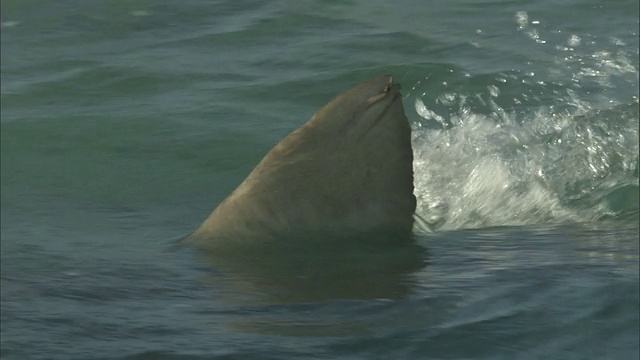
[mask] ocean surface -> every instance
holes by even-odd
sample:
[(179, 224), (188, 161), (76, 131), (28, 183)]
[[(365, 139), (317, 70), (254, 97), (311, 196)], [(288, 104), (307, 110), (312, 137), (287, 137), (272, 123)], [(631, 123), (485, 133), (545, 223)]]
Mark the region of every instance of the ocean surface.
[[(417, 1), (337, 0), (327, 1), (1, 0), (1, 356), (2, 360), (65, 359), (634, 359), (640, 358), (639, 212), (639, 4), (637, 0), (455, 0)], [(437, 231), (416, 236), (417, 250), (406, 258), (345, 254), (341, 251), (270, 274), (239, 266), (229, 271), (197, 249), (179, 245), (243, 179), (269, 149), (339, 93), (364, 80), (385, 74), (402, 84), (403, 102), (413, 130), (416, 212)]]

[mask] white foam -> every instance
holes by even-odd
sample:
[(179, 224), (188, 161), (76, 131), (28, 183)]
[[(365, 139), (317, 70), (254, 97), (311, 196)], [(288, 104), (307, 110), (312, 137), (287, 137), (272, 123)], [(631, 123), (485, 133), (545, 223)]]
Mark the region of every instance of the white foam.
[[(638, 163), (639, 145), (637, 107), (637, 96), (630, 105), (629, 99), (619, 100), (614, 97), (615, 93), (602, 91), (598, 97), (589, 96), (594, 86), (604, 89), (613, 89), (617, 86), (638, 87), (638, 70), (627, 48), (623, 48), (613, 39), (608, 42), (609, 48), (595, 48), (596, 40), (585, 41), (582, 35), (572, 34), (567, 38), (558, 38), (556, 64), (546, 73), (540, 74), (532, 69), (499, 74), (479, 93), (452, 92), (444, 88), (441, 94), (430, 92), (427, 96), (436, 96), (436, 105), (446, 107), (447, 111), (429, 109), (421, 97), (414, 100), (415, 112), (424, 120), (435, 120), (442, 125), (441, 129), (417, 128), (413, 132), (415, 195), (418, 201), (417, 213), (429, 224), (447, 229), (592, 220), (613, 214), (603, 197), (609, 190), (628, 184), (639, 184), (633, 173)], [(537, 85), (544, 93), (525, 92), (509, 100), (514, 104), (527, 104), (542, 97), (556, 97), (528, 110), (526, 114), (509, 112), (498, 105), (504, 92), (501, 86)], [(524, 35), (537, 41), (541, 38), (536, 29), (528, 30), (529, 20), (526, 12), (517, 12), (516, 21)], [(579, 46), (582, 52), (578, 54), (573, 50)], [(568, 84), (561, 81), (568, 78), (573, 81)]]

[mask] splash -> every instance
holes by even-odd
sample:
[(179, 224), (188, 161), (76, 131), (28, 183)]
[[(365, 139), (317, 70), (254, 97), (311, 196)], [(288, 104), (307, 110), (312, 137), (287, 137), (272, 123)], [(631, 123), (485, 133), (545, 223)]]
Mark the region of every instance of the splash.
[[(610, 39), (604, 48), (598, 48), (593, 41), (587, 41), (590, 48), (576, 51), (590, 35), (570, 34), (555, 45), (555, 65), (544, 74), (536, 74), (536, 70), (512, 71), (485, 76), (461, 76), (455, 92), (444, 86), (428, 106), (426, 97), (413, 100), (419, 118), (413, 136), (414, 152), (415, 192), (418, 202), (417, 213), (433, 226), (448, 229), (550, 223), (595, 221), (638, 213), (638, 85), (637, 61), (630, 60), (630, 54), (638, 52), (616, 39)], [(539, 30), (530, 28), (538, 22), (529, 20), (526, 13), (520, 12), (515, 15), (518, 31), (537, 44), (548, 43)], [(618, 89), (632, 85), (634, 95), (631, 99), (620, 96)]]

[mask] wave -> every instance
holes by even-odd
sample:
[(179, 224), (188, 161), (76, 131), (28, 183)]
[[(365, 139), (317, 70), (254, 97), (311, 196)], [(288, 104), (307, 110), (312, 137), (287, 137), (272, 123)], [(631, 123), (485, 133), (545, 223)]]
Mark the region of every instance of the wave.
[[(579, 35), (571, 35), (568, 44), (557, 44), (556, 63), (541, 74), (525, 69), (472, 76), (455, 67), (418, 81), (406, 97), (405, 102), (414, 104), (417, 116), (413, 139), (414, 151), (415, 193), (418, 200), (418, 213), (432, 224), (448, 229), (550, 223), (598, 221), (606, 219), (637, 219), (639, 210), (638, 155), (639, 104), (637, 95), (628, 98), (628, 93), (637, 94), (638, 83), (637, 61), (630, 61), (630, 54), (638, 51), (613, 39), (600, 48), (594, 46), (579, 53), (575, 48), (580, 45)], [(540, 41), (540, 33), (525, 30), (524, 35), (534, 41)], [(523, 22), (523, 13), (517, 21)]]

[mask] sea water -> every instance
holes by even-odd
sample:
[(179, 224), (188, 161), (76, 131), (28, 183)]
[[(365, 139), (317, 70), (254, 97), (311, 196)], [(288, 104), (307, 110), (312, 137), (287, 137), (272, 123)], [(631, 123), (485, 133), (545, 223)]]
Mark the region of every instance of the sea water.
[[(9, 359), (638, 359), (640, 348), (638, 152), (638, 1), (511, 1), (240, 1), (2, 0), (1, 37), (1, 358)], [(249, 278), (226, 272), (194, 249), (175, 246), (176, 240), (188, 234), (235, 188), (269, 149), (337, 94), (362, 81), (386, 73), (403, 85), (403, 100), (413, 131), (415, 186), (419, 215), (437, 231), (417, 237), (423, 266), (390, 274), (370, 260), (360, 272), (358, 260), (343, 269), (334, 267), (329, 259), (308, 274), (294, 267), (277, 278), (265, 275)]]

